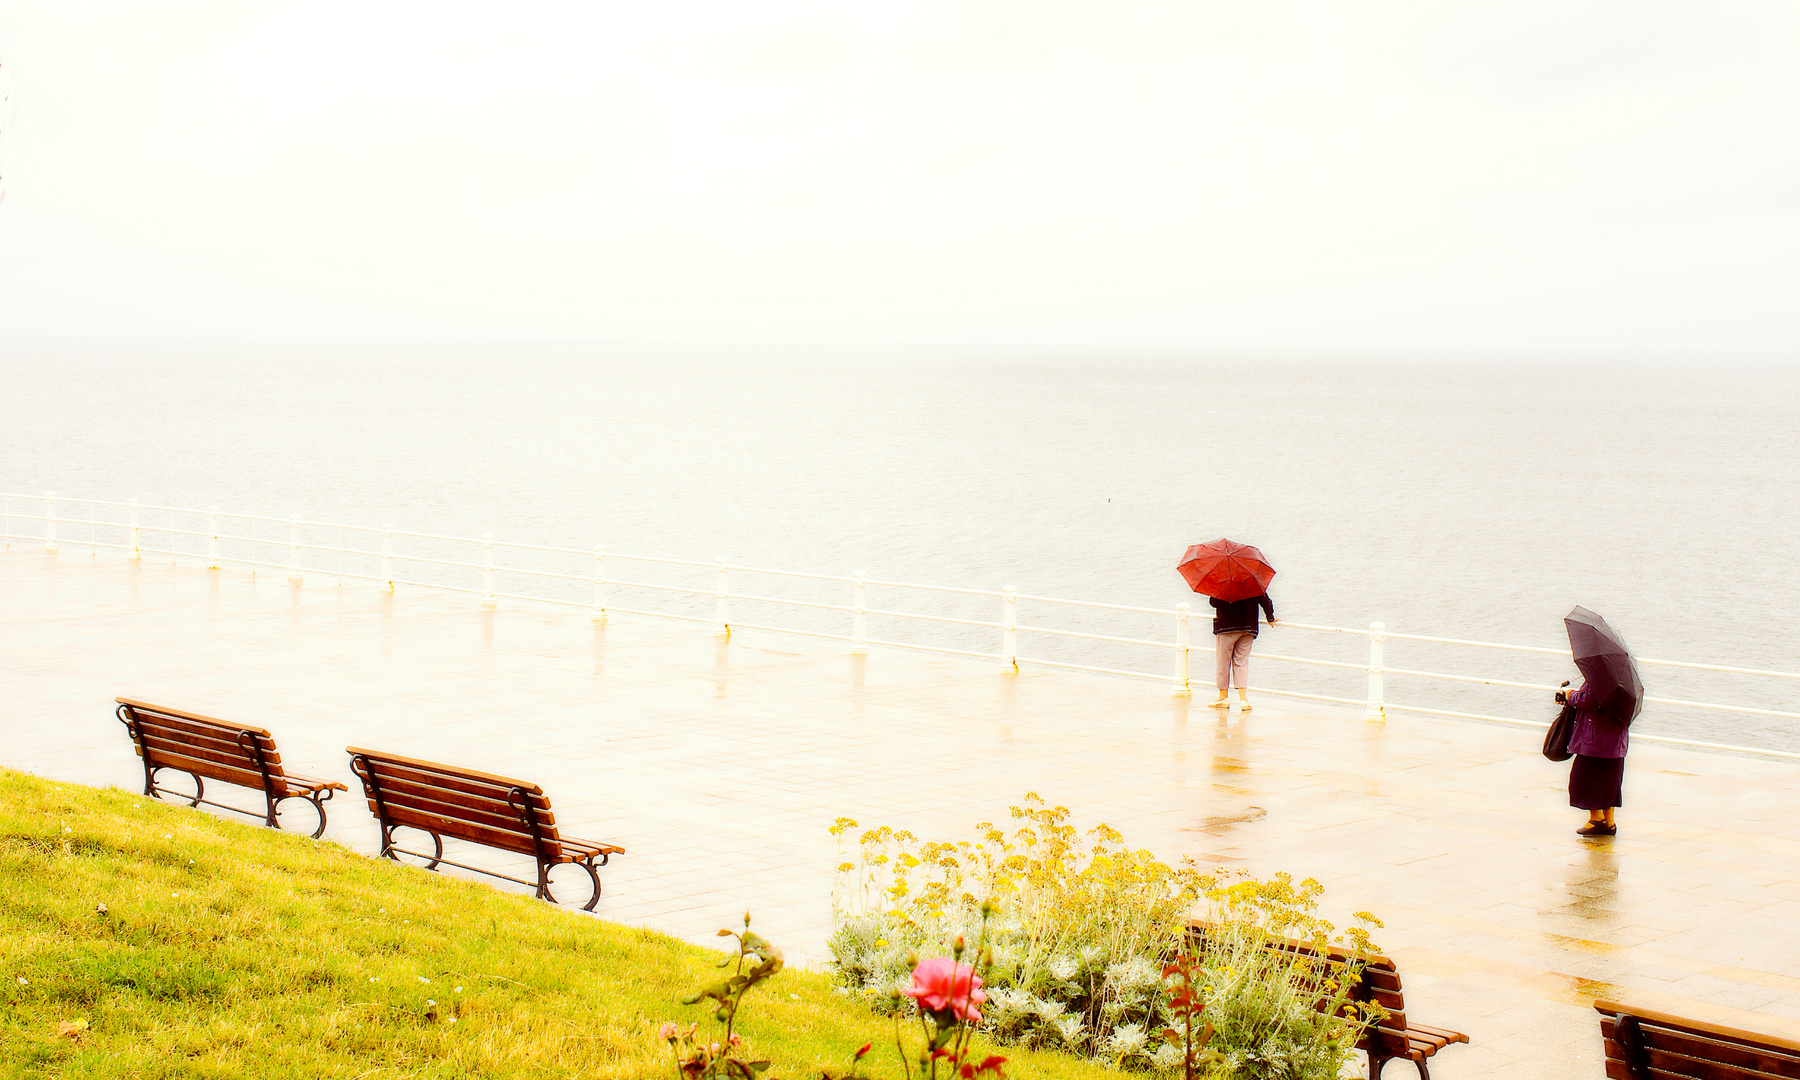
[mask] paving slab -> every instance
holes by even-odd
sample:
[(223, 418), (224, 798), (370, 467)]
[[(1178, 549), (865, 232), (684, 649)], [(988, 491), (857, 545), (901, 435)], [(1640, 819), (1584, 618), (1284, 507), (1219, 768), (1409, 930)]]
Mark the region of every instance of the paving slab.
[[(0, 764), (67, 781), (138, 789), (142, 774), (111, 704), (124, 695), (271, 728), (295, 771), (349, 778), (344, 746), (358, 744), (520, 776), (543, 785), (572, 831), (628, 848), (607, 870), (599, 914), (708, 944), (745, 910), (800, 963), (824, 964), (836, 843), (826, 830), (840, 815), (933, 837), (964, 837), (1031, 791), (1072, 809), (1079, 825), (1107, 822), (1165, 859), (1320, 880), (1331, 916), (1368, 909), (1386, 922), (1376, 940), (1402, 967), (1411, 1016), (1472, 1035), (1432, 1063), (1435, 1077), (1600, 1077), (1596, 996), (1794, 1037), (1800, 1020), (1800, 765), (1640, 743), (1630, 753), (1619, 837), (1584, 841), (1565, 796), (1566, 769), (1539, 756), (1537, 730), (1399, 715), (1371, 724), (1354, 711), (1264, 696), (1251, 713), (1221, 713), (1145, 682), (1069, 671), (1006, 672), (979, 661), (879, 648), (858, 656), (839, 644), (745, 630), (720, 640), (706, 626), (507, 601), (485, 611), (475, 597), (243, 572), (15, 546), (0, 553)], [(330, 838), (373, 853), (376, 827), (355, 795), (334, 802)]]

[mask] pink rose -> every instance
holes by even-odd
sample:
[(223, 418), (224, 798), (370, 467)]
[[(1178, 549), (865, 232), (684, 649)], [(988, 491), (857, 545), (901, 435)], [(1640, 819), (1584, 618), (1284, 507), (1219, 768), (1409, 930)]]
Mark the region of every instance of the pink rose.
[(973, 969), (950, 958), (938, 958), (919, 963), (912, 972), (913, 985), (902, 993), (918, 1001), (923, 1008), (935, 1012), (950, 1011), (960, 1020), (979, 1023), (983, 1017), (976, 1007), (987, 1000), (982, 979), (975, 975)]

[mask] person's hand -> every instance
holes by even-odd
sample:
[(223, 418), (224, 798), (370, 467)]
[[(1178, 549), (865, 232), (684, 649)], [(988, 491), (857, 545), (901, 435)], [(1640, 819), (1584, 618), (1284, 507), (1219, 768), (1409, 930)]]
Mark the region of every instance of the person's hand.
[(1268, 623), (1271, 625), (1277, 625), (1280, 621), (1271, 615), (1268, 619)]

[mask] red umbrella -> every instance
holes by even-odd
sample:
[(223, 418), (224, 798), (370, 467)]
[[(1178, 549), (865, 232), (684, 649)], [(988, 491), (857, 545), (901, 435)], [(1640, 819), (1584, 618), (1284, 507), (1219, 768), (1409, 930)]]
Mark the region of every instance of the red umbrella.
[(1244, 600), (1264, 593), (1276, 572), (1257, 548), (1223, 539), (1208, 543), (1192, 545), (1187, 550), (1177, 568), (1194, 592), (1226, 601)]

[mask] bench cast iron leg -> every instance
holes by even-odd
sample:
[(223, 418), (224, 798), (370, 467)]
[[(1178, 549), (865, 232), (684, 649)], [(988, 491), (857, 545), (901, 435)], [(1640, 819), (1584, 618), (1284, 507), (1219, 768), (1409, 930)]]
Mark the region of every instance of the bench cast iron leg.
[[(602, 888), (596, 868), (591, 859), (574, 863), (586, 871), (592, 883), (592, 892), (589, 900), (580, 910), (592, 912), (600, 899)], [(560, 904), (553, 894), (550, 885), (549, 875), (552, 865), (562, 865), (558, 864), (539, 863), (537, 897), (553, 904)]]
[[(396, 862), (402, 862), (394, 837), (394, 830), (402, 826), (383, 826), (383, 844), (380, 854)], [(434, 854), (424, 869), (435, 870), (442, 860), (443, 849), (442, 838), (438, 833), (426, 831), (434, 840)], [(322, 823), (319, 832), (323, 831)], [(415, 857), (426, 857), (420, 854)]]
[[(204, 779), (198, 775), (178, 769), (173, 770), (182, 772), (194, 780), (196, 787), (195, 795), (191, 799), (176, 792), (170, 792), (178, 797), (188, 801), (190, 806), (197, 807), (203, 799), (204, 789)], [(174, 768), (171, 766), (157, 766), (146, 769), (147, 782), (145, 795), (160, 799), (162, 792), (168, 790), (159, 788), (154, 779), (155, 773), (165, 768)]]
[(594, 910), (601, 895), (602, 887), (597, 870), (591, 858), (580, 864), (590, 877), (593, 887), (590, 899), (582, 909), (590, 913)]
[[(310, 834), (310, 838), (317, 839), (322, 836), (327, 824), (327, 811), (323, 804), (332, 795), (332, 789), (325, 789), (310, 795), (289, 795), (272, 802), (272, 807), (288, 800), (297, 798), (306, 800), (313, 805), (318, 817), (318, 825), (314, 832)], [(277, 829), (281, 828), (272, 808), (270, 821), (271, 825)]]
[(315, 839), (321, 837), (326, 828), (327, 820), (327, 813), (324, 803), (332, 798), (335, 789), (327, 788), (313, 794), (311, 800), (319, 814), (319, 825), (311, 836)]

